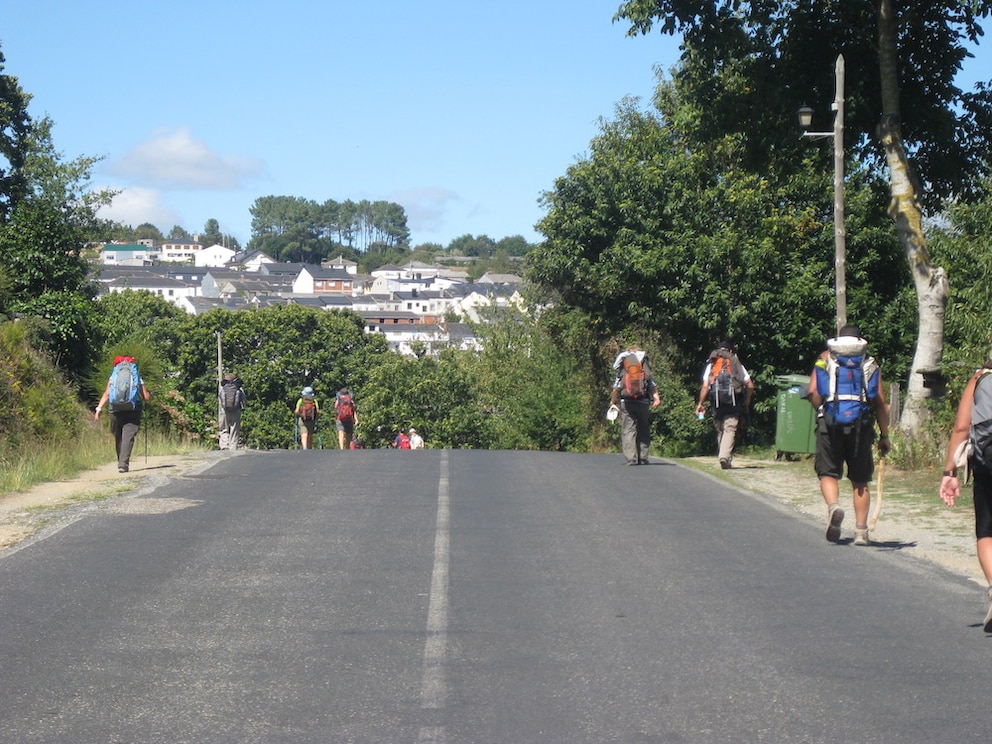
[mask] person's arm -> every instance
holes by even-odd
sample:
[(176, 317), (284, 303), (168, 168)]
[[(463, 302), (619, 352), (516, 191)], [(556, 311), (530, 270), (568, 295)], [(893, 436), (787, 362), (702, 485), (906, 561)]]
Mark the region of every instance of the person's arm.
[(705, 405), (706, 401), (709, 396), (709, 388), (708, 381), (711, 365), (707, 364), (703, 373), (700, 389), (697, 397), (698, 399), (695, 411), (697, 415), (701, 414), (705, 414)]
[(110, 387), (109, 381), (95, 409), (94, 420), (99, 421), (100, 414), (107, 403), (109, 399), (109, 391)]
[(650, 381), (649, 391), (650, 390), (652, 397), (652, 407), (656, 408), (660, 407), (661, 403), (661, 399), (660, 394), (658, 387), (653, 378)]
[(970, 380), (963, 393), (958, 407), (953, 430), (949, 441), (945, 458), (945, 463), (939, 490), (939, 496), (949, 506), (954, 506), (956, 498), (960, 495), (960, 484), (954, 459), (954, 455), (958, 447), (968, 439), (971, 425), (971, 415), (975, 388), (979, 374), (975, 374)]

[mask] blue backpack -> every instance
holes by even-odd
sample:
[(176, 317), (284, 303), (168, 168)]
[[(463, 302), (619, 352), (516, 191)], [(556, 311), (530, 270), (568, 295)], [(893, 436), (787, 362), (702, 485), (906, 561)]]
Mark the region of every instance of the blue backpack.
[(865, 356), (866, 341), (852, 337), (839, 337), (828, 341), (829, 356), (816, 364), (817, 391), (823, 399), (822, 415), (827, 425), (847, 426), (868, 421), (872, 401), (878, 396), (879, 390), (878, 366), (873, 358)]
[(109, 386), (108, 409), (111, 413), (134, 411), (141, 409), (140, 390), (141, 382), (136, 362), (124, 360), (115, 365), (111, 374)]

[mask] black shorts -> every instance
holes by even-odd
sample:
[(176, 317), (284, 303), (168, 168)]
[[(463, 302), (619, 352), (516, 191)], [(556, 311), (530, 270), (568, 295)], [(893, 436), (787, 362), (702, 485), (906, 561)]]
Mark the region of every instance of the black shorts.
[(977, 470), (973, 470), (973, 493), (975, 516), (976, 539), (992, 537), (992, 474)]
[(816, 440), (815, 471), (819, 477), (831, 477), (839, 480), (844, 476), (843, 469), (847, 465), (847, 476), (853, 484), (870, 483), (874, 469), (872, 449), (875, 438), (874, 426), (869, 424), (859, 427), (828, 427), (821, 418), (817, 425)]

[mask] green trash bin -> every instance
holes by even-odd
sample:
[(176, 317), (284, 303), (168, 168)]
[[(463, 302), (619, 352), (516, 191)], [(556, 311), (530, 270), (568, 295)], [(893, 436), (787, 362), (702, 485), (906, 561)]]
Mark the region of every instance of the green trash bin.
[(805, 396), (810, 380), (809, 375), (782, 375), (775, 377), (778, 383), (776, 433), (775, 446), (779, 453), (815, 453), (815, 438), (816, 412)]

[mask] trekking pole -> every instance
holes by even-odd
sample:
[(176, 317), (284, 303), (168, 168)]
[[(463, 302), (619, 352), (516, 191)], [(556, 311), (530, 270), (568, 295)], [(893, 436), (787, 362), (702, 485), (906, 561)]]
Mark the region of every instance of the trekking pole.
[(148, 452), (148, 427), (146, 422), (144, 429), (145, 453), (145, 465), (147, 468)]
[(879, 461), (878, 476), (877, 495), (875, 505), (871, 516), (869, 520), (868, 527), (869, 531), (874, 531), (876, 527), (882, 509), (883, 493), (883, 486), (886, 458), (882, 456)]

